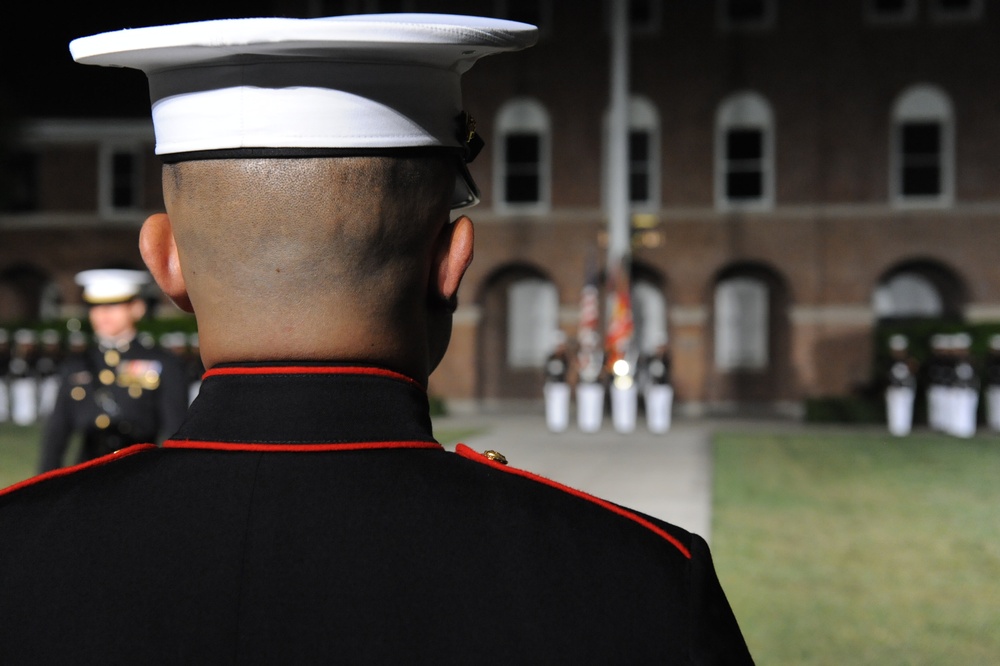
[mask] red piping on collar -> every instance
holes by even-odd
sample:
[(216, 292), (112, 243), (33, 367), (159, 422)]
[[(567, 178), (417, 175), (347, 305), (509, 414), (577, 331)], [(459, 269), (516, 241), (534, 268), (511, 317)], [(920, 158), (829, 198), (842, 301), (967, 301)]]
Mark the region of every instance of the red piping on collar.
[(498, 470), (536, 481), (557, 489), (579, 498), (589, 501), (638, 524), (653, 532), (667, 541), (680, 551), (686, 559), (691, 559), (691, 551), (676, 538), (664, 530), (637, 514), (612, 503), (589, 494), (533, 473), (510, 467), (502, 463), (494, 461), (463, 444), (457, 444), (455, 449), (456, 453), (465, 458), (488, 465)]
[(401, 449), (442, 449), (442, 445), (436, 442), (416, 441), (390, 441), (368, 442), (332, 443), (298, 444), (274, 444), (249, 442), (245, 443), (222, 442), (189, 440), (168, 440), (162, 446), (166, 448), (179, 448), (232, 451), (285, 452), (353, 451), (358, 450)]
[(48, 471), (12, 485), (4, 489), (0, 489), (0, 496), (13, 492), (21, 488), (35, 484), (48, 479), (69, 475), (87, 468), (99, 466), (143, 451), (158, 448), (153, 444), (137, 444), (114, 452), (110, 454), (68, 467), (64, 467)]
[(218, 367), (207, 370), (201, 378), (206, 379), (213, 376), (236, 375), (257, 375), (306, 374), (329, 375), (347, 374), (360, 375), (371, 375), (392, 378), (412, 384), (422, 390), (426, 390), (425, 386), (419, 382), (400, 373), (385, 369), (367, 366), (306, 366), (291, 365), (287, 366), (236, 366)]

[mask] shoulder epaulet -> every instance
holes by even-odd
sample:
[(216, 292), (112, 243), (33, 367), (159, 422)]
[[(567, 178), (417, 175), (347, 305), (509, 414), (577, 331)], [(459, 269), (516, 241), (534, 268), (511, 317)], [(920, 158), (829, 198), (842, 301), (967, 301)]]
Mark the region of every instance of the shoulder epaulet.
[(664, 539), (676, 548), (687, 559), (691, 558), (690, 550), (674, 536), (641, 515), (608, 501), (534, 473), (509, 466), (505, 458), (493, 451), (480, 454), (464, 444), (458, 444), (455, 449), (455, 453), (467, 459), (485, 464), (498, 470), (538, 482), (592, 503), (640, 525)]
[(124, 448), (104, 456), (71, 466), (48, 471), (14, 484), (5, 488), (0, 489), (0, 497), (13, 493), (23, 488), (35, 485), (50, 479), (69, 475), (93, 467), (104, 465), (146, 450), (158, 448), (155, 444), (139, 444)]

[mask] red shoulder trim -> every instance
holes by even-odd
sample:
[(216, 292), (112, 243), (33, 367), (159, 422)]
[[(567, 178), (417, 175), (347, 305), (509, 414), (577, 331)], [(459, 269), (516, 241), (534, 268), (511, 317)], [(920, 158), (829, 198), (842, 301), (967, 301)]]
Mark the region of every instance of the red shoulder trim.
[(158, 448), (153, 444), (137, 444), (114, 452), (110, 454), (75, 465), (56, 469), (35, 476), (0, 490), (0, 497), (25, 487), (53, 478), (69, 475), (85, 469), (110, 463), (122, 458), (151, 449)]
[(465, 458), (485, 464), (498, 470), (526, 478), (552, 487), (584, 500), (591, 502), (644, 527), (666, 540), (681, 552), (686, 559), (691, 559), (691, 552), (678, 539), (661, 528), (633, 512), (607, 501), (539, 475), (519, 469), (510, 467), (501, 463), (494, 461), (463, 444), (458, 444), (455, 449), (456, 453)]
[(191, 440), (168, 440), (162, 446), (166, 448), (180, 448), (233, 451), (286, 452), (350, 451), (355, 450), (398, 449), (404, 448), (419, 449), (439, 449), (443, 448), (438, 442), (412, 441), (364, 442), (295, 444), (243, 443), (203, 441)]
[(391, 378), (406, 382), (421, 389), (426, 390), (425, 386), (405, 375), (389, 370), (367, 366), (239, 366), (212, 368), (206, 371), (201, 378), (206, 379), (213, 376), (238, 375), (264, 375), (297, 374), (303, 375), (314, 374), (333, 375), (340, 374), (373, 375)]

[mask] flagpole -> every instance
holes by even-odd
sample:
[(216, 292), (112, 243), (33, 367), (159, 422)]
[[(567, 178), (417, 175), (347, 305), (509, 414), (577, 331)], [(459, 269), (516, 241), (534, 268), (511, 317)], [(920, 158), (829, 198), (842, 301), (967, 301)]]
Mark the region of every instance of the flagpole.
[(610, 356), (607, 360), (611, 370), (620, 376), (629, 376), (633, 373), (620, 363), (617, 371), (612, 364), (625, 361), (624, 352), (631, 339), (631, 310), (629, 277), (631, 260), (628, 146), (629, 39), (628, 2), (613, 2), (608, 5), (613, 13), (611, 28), (611, 73), (608, 166), (608, 240), (606, 274), (608, 299), (613, 303), (607, 318), (607, 350)]
[(629, 128), (629, 2), (609, 2), (612, 13), (610, 66), (611, 74), (608, 168), (609, 181), (608, 198), (608, 247), (607, 268), (608, 292), (612, 305), (608, 318), (606, 337), (608, 360), (612, 374), (612, 413), (615, 429), (621, 432), (630, 432), (635, 428), (636, 395), (634, 359), (630, 359), (628, 352), (632, 346), (633, 328), (630, 291), (631, 253), (630, 242), (630, 204), (628, 150)]
[(611, 2), (610, 6), (612, 11), (611, 68), (611, 102), (609, 132), (609, 188), (608, 197), (609, 211), (608, 266), (620, 265), (630, 255), (629, 230), (628, 144), (629, 41), (628, 36), (628, 2)]

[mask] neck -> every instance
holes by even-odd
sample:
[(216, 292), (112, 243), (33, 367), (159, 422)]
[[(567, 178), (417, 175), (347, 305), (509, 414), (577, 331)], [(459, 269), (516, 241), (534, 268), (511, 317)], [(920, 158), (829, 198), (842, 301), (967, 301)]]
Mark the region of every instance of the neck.
[(220, 330), (199, 323), (199, 345), (204, 366), (209, 369), (221, 363), (317, 361), (373, 365), (397, 371), (424, 385), (429, 375), (426, 346), (421, 335), (388, 335), (353, 321), (345, 332), (333, 324), (324, 331), (305, 331), (292, 328), (245, 330), (238, 333), (224, 328)]

